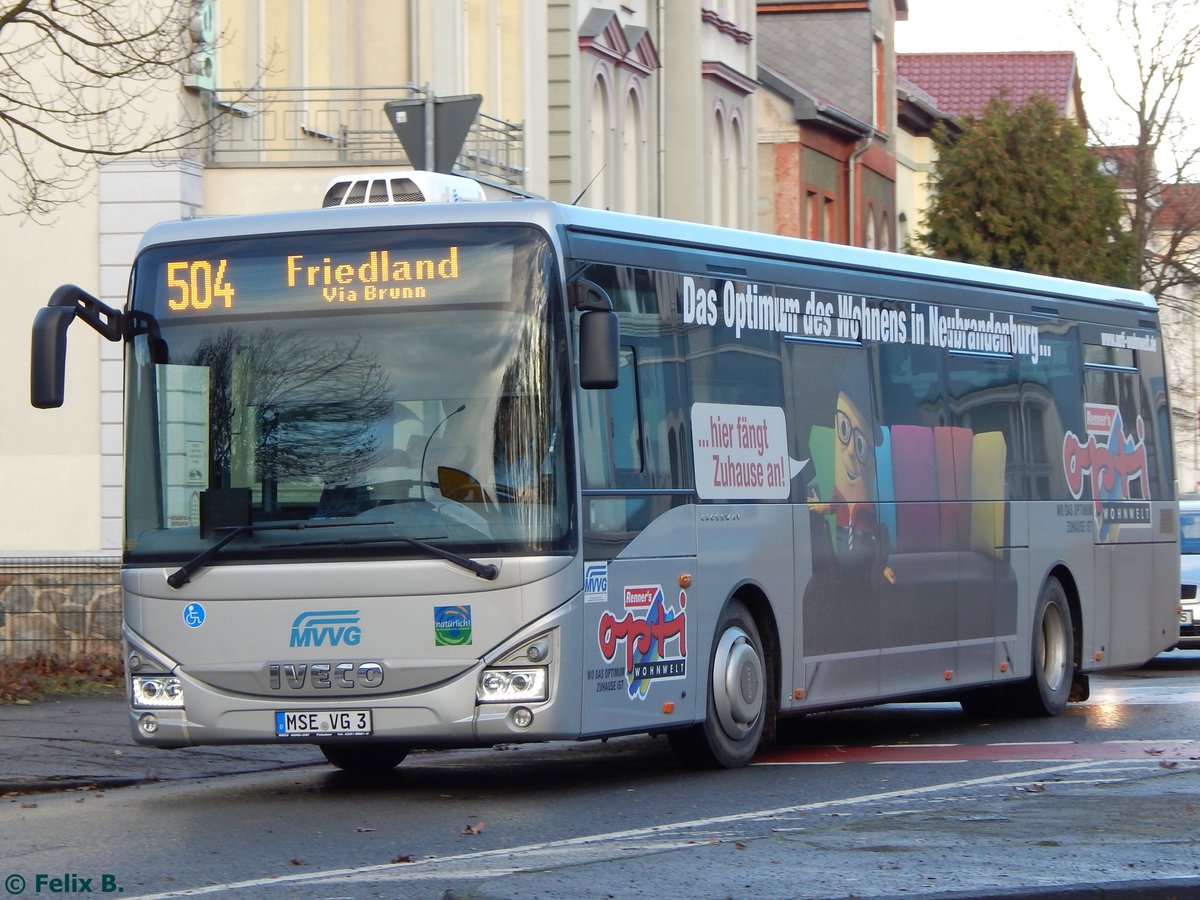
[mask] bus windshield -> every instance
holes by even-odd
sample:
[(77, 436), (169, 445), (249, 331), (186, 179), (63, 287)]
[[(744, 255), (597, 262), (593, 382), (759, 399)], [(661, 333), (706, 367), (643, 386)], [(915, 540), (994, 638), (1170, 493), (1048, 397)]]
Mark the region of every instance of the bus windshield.
[(182, 561), (204, 552), (236, 531), (215, 561), (427, 555), (428, 545), (469, 554), (570, 551), (574, 538), (564, 405), (566, 385), (564, 318), (552, 251), (544, 235), (532, 228), (492, 226), (337, 232), (232, 239), (150, 248), (135, 263), (133, 305), (138, 325), (126, 359), (126, 554), (128, 562)]

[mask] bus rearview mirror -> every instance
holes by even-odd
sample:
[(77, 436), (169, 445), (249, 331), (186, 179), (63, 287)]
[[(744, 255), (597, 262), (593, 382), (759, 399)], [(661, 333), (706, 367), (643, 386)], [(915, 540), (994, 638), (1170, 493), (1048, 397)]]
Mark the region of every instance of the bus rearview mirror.
[(618, 382), (619, 352), (619, 320), (617, 314), (609, 310), (591, 310), (581, 314), (579, 322), (579, 376), (581, 389), (600, 390), (617, 388)]
[(67, 329), (76, 316), (76, 307), (49, 306), (41, 309), (36, 313), (33, 328), (31, 350), (31, 402), (34, 407), (44, 409), (62, 407), (64, 400), (66, 337)]

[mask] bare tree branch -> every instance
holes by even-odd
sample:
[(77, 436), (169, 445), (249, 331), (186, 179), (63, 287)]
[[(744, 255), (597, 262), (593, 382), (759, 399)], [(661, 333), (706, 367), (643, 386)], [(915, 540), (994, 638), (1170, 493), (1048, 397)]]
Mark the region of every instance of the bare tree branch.
[(183, 0), (0, 0), (0, 215), (20, 213), (37, 218), (49, 216), (62, 204), (76, 199), (92, 183), (89, 176), (99, 161), (137, 154), (177, 158), (198, 155), (223, 109), (207, 104), (203, 95), (185, 92), (182, 79), (195, 48), (189, 34), (193, 3)]
[[(1132, 280), (1165, 303), (1173, 302), (1175, 290), (1193, 280), (1197, 270), (1197, 245), (1200, 241), (1200, 194), (1187, 190), (1200, 156), (1190, 109), (1185, 108), (1183, 89), (1200, 55), (1200, 2), (1196, 0), (1104, 0), (1072, 0), (1068, 14), (1091, 54), (1103, 63), (1110, 89), (1131, 120), (1123, 123), (1133, 143), (1115, 138), (1110, 129), (1090, 129), (1126, 201), (1129, 229), (1139, 249)], [(1115, 12), (1116, 27), (1128, 54), (1124, 57), (1101, 45), (1101, 36), (1110, 37), (1108, 10)]]

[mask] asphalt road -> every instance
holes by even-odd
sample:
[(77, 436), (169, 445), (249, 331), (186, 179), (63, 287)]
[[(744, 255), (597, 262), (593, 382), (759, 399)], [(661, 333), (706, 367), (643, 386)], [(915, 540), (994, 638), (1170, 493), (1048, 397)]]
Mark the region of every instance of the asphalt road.
[(33, 895), (105, 892), (123, 896), (543, 898), (637, 897), (1200, 896), (1200, 654), (1173, 653), (1136, 672), (1094, 679), (1092, 699), (1054, 720), (981, 721), (968, 718), (953, 704), (896, 705), (812, 716), (787, 724), (779, 744), (752, 766), (735, 772), (695, 772), (680, 768), (664, 742), (647, 738), (414, 754), (389, 777), (361, 783), (304, 757), (252, 762), (253, 771), (180, 771), (122, 788), (15, 794), (0, 802), (1, 874), (10, 895)]

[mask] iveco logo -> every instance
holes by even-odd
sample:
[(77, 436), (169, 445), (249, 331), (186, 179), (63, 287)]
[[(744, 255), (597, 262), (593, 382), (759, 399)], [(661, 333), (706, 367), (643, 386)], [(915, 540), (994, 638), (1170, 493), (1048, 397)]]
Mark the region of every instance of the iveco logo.
[(296, 647), (349, 645), (354, 647), (361, 642), (362, 632), (359, 626), (358, 610), (323, 610), (300, 613), (295, 619), (291, 627), (290, 647)]
[(338, 663), (272, 663), (267, 665), (271, 690), (283, 690), (285, 686), (289, 689), (300, 690), (307, 686), (314, 689), (352, 688), (379, 688), (384, 681), (384, 670), (380, 664), (372, 662), (360, 663), (342, 662)]

